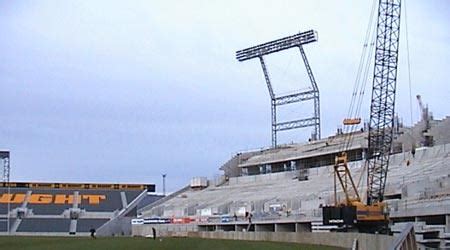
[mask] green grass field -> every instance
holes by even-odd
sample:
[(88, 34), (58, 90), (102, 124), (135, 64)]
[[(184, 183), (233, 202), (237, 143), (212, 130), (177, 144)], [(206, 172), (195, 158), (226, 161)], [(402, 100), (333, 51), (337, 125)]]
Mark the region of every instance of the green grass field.
[(216, 250), (235, 249), (262, 250), (260, 249), (276, 250), (299, 249), (307, 249), (311, 250), (322, 249), (336, 249), (338, 248), (320, 246), (304, 245), (291, 243), (271, 242), (242, 241), (224, 240), (219, 240), (192, 238), (163, 238), (161, 241), (148, 238), (132, 238), (122, 237), (93, 239), (85, 237), (18, 237), (12, 236), (10, 237), (0, 237), (0, 249), (3, 250), (56, 250), (103, 250), (126, 249), (136, 250), (153, 249), (162, 250), (166, 249), (197, 250), (208, 250), (212, 249)]

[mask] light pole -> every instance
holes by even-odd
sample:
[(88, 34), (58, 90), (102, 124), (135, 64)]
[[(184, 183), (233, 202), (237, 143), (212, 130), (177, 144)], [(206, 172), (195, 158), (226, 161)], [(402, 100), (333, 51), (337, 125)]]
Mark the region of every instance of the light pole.
[(163, 196), (167, 195), (166, 194), (165, 177), (166, 179), (167, 174), (162, 174), (163, 182)]

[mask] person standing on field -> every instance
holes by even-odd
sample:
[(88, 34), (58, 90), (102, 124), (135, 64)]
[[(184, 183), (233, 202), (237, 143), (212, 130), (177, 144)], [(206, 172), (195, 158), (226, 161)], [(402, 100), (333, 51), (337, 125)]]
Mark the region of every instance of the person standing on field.
[(96, 236), (95, 235), (96, 231), (94, 227), (91, 227), (90, 232), (90, 234), (91, 238), (96, 239)]

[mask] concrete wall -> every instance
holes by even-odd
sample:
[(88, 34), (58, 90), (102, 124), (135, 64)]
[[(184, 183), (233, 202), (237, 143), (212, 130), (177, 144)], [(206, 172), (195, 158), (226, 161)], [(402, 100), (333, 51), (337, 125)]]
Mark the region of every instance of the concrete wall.
[(305, 233), (283, 232), (284, 233), (276, 232), (188, 232), (186, 236), (191, 237), (238, 240), (270, 241), (281, 242), (287, 242), (307, 244), (322, 245), (332, 246), (346, 248), (351, 248), (354, 238), (358, 239), (360, 249), (376, 250), (383, 249), (388, 249), (394, 240), (394, 237), (385, 235), (366, 234), (356, 233)]
[(132, 228), (132, 235), (135, 236), (145, 236), (152, 235), (152, 227), (156, 228), (157, 234), (157, 235), (162, 237), (175, 236), (186, 236), (188, 231), (189, 232), (197, 231), (197, 224), (146, 224), (144, 225), (133, 225)]
[(393, 243), (394, 237), (392, 236), (371, 234), (351, 233), (332, 233), (322, 232), (318, 233), (304, 232), (300, 233), (290, 232), (229, 232), (224, 231), (206, 232), (193, 231), (197, 228), (190, 224), (183, 225), (135, 225), (132, 227), (133, 235), (144, 236), (152, 235), (151, 227), (155, 227), (158, 237), (188, 237), (209, 238), (220, 239), (243, 240), (265, 241), (286, 242), (332, 246), (346, 248), (351, 248), (354, 239), (357, 238), (359, 243), (360, 249), (367, 249), (372, 250), (387, 249)]
[(236, 177), (229, 178), (229, 185), (235, 185), (247, 183), (263, 183), (264, 181), (273, 180), (282, 180), (288, 178), (294, 178), (296, 175), (296, 171), (286, 171), (288, 172), (283, 172), (267, 174), (259, 175), (244, 176)]

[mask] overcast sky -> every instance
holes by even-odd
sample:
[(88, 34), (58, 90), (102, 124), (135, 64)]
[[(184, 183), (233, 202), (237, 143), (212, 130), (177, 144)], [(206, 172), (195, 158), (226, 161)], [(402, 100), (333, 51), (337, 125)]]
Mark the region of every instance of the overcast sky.
[[(161, 173), (167, 173), (167, 190), (174, 191), (187, 184), (192, 176), (213, 176), (219, 173), (218, 168), (236, 152), (270, 145), (270, 100), (258, 60), (239, 62), (235, 59), (235, 51), (310, 29), (318, 31), (319, 41), (304, 47), (317, 81), (321, 95), (322, 136), (332, 135), (347, 113), (371, 6), (371, 1), (99, 1), (0, 1), (0, 148), (11, 149), (11, 181), (90, 182), (132, 182), (155, 183), (161, 192)], [(438, 119), (450, 114), (450, 72), (450, 0), (409, 1), (403, 3), (407, 12), (413, 97), (419, 93)], [(297, 49), (266, 57), (276, 94), (309, 86)], [(406, 58), (405, 19), (403, 14), (397, 101), (397, 111), (406, 124), (410, 124), (410, 105)], [(305, 142), (310, 135), (311, 128), (280, 134), (280, 142)], [(286, 111), (286, 117), (312, 113), (311, 108), (301, 108)], [(419, 119), (418, 106), (414, 98), (412, 109), (414, 121)], [(369, 93), (366, 97), (364, 119), (368, 118)]]

